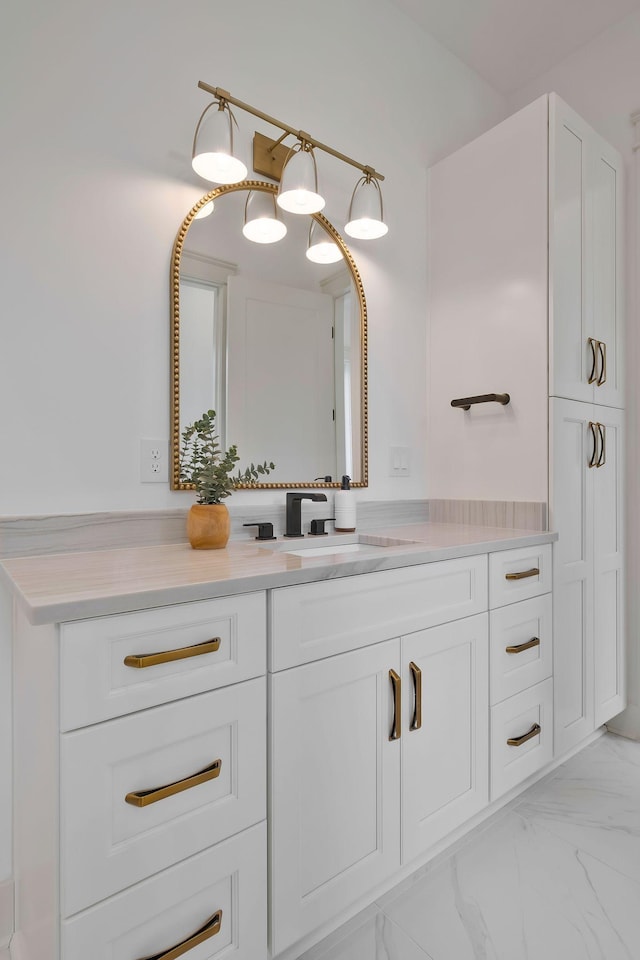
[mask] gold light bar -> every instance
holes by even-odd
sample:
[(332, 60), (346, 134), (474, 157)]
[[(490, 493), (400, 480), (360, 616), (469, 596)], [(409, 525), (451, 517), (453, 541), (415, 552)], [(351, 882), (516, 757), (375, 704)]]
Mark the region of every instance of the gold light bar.
[[(384, 176), (371, 167), (360, 163), (313, 138), (308, 133), (296, 129), (244, 102), (235, 98), (227, 91), (222, 88), (209, 85), (203, 81), (198, 81), (198, 87), (216, 98), (227, 102), (285, 131), (285, 135), (293, 135), (299, 140), (325, 152), (359, 169), (366, 175), (380, 181), (385, 180)], [(278, 146), (284, 137), (280, 137), (277, 141), (273, 141), (273, 147)], [(269, 175), (278, 180), (273, 171)]]

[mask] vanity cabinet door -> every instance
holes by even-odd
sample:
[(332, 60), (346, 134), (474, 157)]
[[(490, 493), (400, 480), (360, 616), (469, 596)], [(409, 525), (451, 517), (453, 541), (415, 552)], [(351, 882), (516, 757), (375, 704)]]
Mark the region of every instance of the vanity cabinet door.
[(623, 163), (620, 154), (610, 146), (558, 97), (550, 95), (550, 334), (551, 340), (549, 393), (553, 396), (619, 407), (624, 403), (622, 377), (623, 260)]
[(402, 739), (402, 859), (407, 864), (484, 807), (488, 801), (488, 614), (483, 614), (402, 637), (404, 709)]
[(554, 720), (554, 748), (556, 756), (560, 756), (586, 738), (594, 730), (593, 599), (593, 483), (597, 468), (588, 466), (596, 457), (593, 428), (588, 427), (595, 419), (593, 405), (553, 398), (550, 402), (550, 527), (560, 535), (553, 547)]
[(595, 726), (603, 724), (622, 711), (626, 705), (625, 677), (624, 578), (623, 505), (623, 411), (595, 405), (593, 418), (601, 424), (604, 442), (604, 451), (600, 459), (602, 466), (593, 470), (594, 502), (594, 672), (595, 694)]
[(400, 822), (399, 795), (401, 739), (390, 740), (394, 723), (394, 688), (390, 671), (400, 672), (400, 640), (388, 641), (271, 676), (271, 748), (270, 781), (271, 809), (270, 854), (271, 904), (271, 951), (275, 955), (342, 911), (400, 868)]

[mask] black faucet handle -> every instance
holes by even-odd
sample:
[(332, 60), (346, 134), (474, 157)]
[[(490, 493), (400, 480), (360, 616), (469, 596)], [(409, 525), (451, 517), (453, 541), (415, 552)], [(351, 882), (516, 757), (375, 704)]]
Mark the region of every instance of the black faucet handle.
[(310, 535), (316, 536), (323, 535), (327, 535), (327, 532), (324, 527), (325, 523), (336, 519), (331, 517), (330, 517), (328, 518), (315, 518), (311, 520), (310, 529)]
[(258, 527), (258, 534), (254, 539), (262, 541), (269, 540), (275, 540), (276, 538), (273, 534), (273, 523), (269, 522), (258, 522), (254, 523), (243, 523), (244, 527)]

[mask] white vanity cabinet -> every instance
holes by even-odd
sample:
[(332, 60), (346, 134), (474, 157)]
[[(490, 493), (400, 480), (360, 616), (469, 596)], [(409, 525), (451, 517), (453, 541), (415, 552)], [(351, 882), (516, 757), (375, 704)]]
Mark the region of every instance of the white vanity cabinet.
[[(619, 154), (554, 93), (539, 98), (430, 170), (430, 466), (429, 487), (434, 498), (548, 502), (550, 528), (560, 534), (554, 549), (554, 690), (555, 756), (568, 752), (624, 708), (624, 606), (622, 461), (624, 320), (623, 163)], [(450, 406), (452, 398), (509, 393), (510, 404), (482, 403), (466, 411)]]
[(187, 952), (196, 960), (234, 953), (237, 960), (258, 960), (266, 955), (266, 594), (255, 593), (44, 627), (33, 627), (18, 613), (14, 646), (16, 939), (14, 950), (17, 960), (134, 960)]
[[(324, 582), (283, 588), (272, 593), (270, 660), (279, 667), (270, 677), (270, 810), (271, 951), (275, 956), (390, 878), (488, 803), (488, 632), (487, 609), (487, 559), (485, 555)], [(336, 654), (339, 642), (359, 648)], [(304, 650), (313, 662), (296, 665)]]

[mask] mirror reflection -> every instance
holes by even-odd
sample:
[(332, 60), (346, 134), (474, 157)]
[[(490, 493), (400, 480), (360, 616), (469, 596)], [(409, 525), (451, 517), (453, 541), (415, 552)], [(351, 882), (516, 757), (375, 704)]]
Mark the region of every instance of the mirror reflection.
[(352, 477), (355, 485), (367, 485), (366, 444), (366, 311), (361, 282), (354, 262), (341, 237), (322, 215), (296, 216), (279, 213), (286, 227), (286, 235), (275, 243), (253, 242), (243, 230), (245, 222), (272, 200), (277, 188), (269, 183), (250, 181), (213, 190), (214, 212), (200, 219), (187, 215), (174, 245), (172, 268), (172, 439), (172, 488), (185, 489), (179, 480), (178, 450), (181, 431), (213, 406), (223, 447), (236, 443), (242, 463), (275, 461), (276, 467), (263, 487), (320, 486), (327, 475), (336, 483), (344, 473)]

